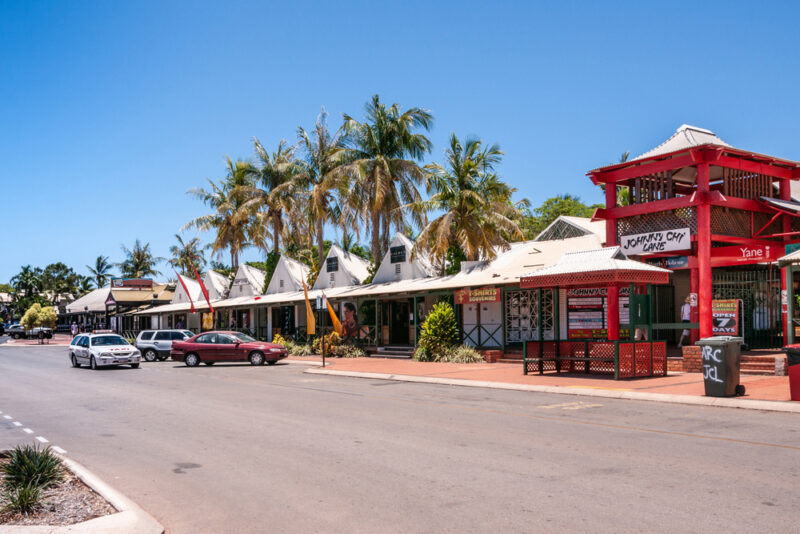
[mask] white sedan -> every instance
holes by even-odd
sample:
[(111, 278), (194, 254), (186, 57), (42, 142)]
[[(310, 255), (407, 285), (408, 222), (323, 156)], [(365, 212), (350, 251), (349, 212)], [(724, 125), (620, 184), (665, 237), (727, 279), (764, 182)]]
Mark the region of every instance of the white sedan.
[(119, 365), (128, 365), (132, 368), (138, 368), (142, 354), (123, 337), (113, 333), (95, 333), (93, 334), (82, 334), (75, 337), (71, 342), (69, 348), (69, 357), (73, 367), (80, 367), (83, 363), (95, 370), (99, 367)]

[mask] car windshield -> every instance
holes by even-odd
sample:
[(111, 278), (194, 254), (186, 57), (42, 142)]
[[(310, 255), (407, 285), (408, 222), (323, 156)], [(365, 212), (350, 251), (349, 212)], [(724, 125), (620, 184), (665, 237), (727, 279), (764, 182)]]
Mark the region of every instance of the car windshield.
[(128, 343), (125, 339), (120, 336), (116, 335), (105, 335), (91, 338), (91, 346), (102, 346), (123, 345), (127, 345)]
[(193, 337), (195, 334), (193, 332), (189, 331), (184, 331), (182, 332), (187, 339)]
[(252, 342), (256, 341), (255, 339), (245, 334), (238, 332), (236, 332), (230, 335), (240, 342)]

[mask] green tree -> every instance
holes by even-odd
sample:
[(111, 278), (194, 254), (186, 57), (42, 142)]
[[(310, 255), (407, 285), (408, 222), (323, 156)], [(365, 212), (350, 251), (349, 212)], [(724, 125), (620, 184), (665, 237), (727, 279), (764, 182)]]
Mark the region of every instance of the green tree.
[(415, 359), (422, 361), (432, 361), (449, 349), (460, 343), (457, 319), (453, 307), (448, 303), (443, 301), (434, 305), (426, 319), (422, 325), (419, 343), (414, 355)]
[(105, 287), (111, 276), (112, 264), (109, 262), (107, 257), (101, 255), (96, 258), (94, 266), (86, 266), (89, 271), (94, 278), (95, 282), (97, 288)]
[(281, 192), (285, 189), (299, 201), (304, 209), (304, 216), (309, 223), (310, 229), (315, 234), (317, 250), (317, 266), (324, 262), (324, 228), (326, 223), (337, 223), (341, 221), (340, 197), (342, 184), (341, 174), (335, 172), (345, 161), (345, 153), (343, 145), (343, 128), (331, 133), (327, 125), (327, 112), (323, 109), (316, 122), (314, 130), (310, 134), (301, 127), (298, 128), (298, 144), (303, 153), (303, 157), (299, 162), (299, 171), (295, 180), (278, 188)]
[(341, 167), (339, 172), (354, 177), (351, 187), (347, 188), (346, 205), (355, 216), (365, 221), (371, 236), (370, 252), (373, 258), (381, 258), (388, 247), (390, 239), (390, 228), (402, 229), (406, 226), (405, 213), (409, 215), (416, 226), (421, 228), (425, 223), (425, 211), (420, 209), (399, 209), (404, 206), (419, 208), (422, 200), (417, 187), (423, 180), (425, 173), (419, 164), (432, 147), (432, 142), (423, 134), (414, 132), (418, 129), (429, 131), (433, 121), (432, 113), (416, 106), (403, 112), (397, 102), (387, 108), (377, 94), (365, 105), (366, 121), (360, 122), (348, 115), (344, 115), (349, 163)]
[(43, 327), (54, 328), (57, 321), (57, 314), (52, 306), (43, 306), (38, 303), (33, 303), (26, 311), (19, 323), (27, 330), (39, 327)]
[(520, 238), (522, 234), (516, 222), (517, 211), (510, 199), (515, 191), (494, 173), (494, 167), (500, 163), (503, 154), (497, 144), (485, 147), (480, 139), (469, 138), (463, 143), (452, 133), (446, 156), (448, 168), (435, 164), (429, 165), (430, 174), (427, 185), (429, 199), (419, 203), (424, 211), (437, 210), (443, 214), (431, 221), (423, 228), (415, 244), (412, 256), (420, 250), (428, 252), (433, 260), (444, 267), (447, 254), (452, 246), (459, 246), (467, 260), (495, 259), (498, 249), (508, 249), (510, 239)]
[(195, 196), (212, 209), (212, 213), (198, 217), (188, 222), (182, 229), (194, 228), (203, 231), (211, 231), (216, 234), (211, 246), (212, 254), (217, 254), (226, 249), (230, 249), (231, 265), (234, 270), (238, 269), (240, 252), (251, 245), (260, 243), (263, 238), (263, 231), (253, 224), (253, 212), (252, 205), (248, 203), (257, 171), (251, 163), (240, 160), (234, 162), (227, 156), (226, 161), (226, 175), (219, 185), (208, 179), (210, 189), (195, 188), (188, 191), (190, 195)]
[(75, 297), (79, 293), (82, 276), (73, 271), (73, 269), (60, 262), (46, 265), (41, 274), (41, 288), (46, 297), (54, 304), (58, 302), (63, 298)]
[(345, 230), (342, 232), (342, 236), (337, 244), (343, 251), (355, 254), (355, 255), (367, 260), (371, 260), (372, 259), (369, 251), (356, 240), (353, 234)]
[(540, 206), (532, 210), (524, 219), (523, 225), (526, 238), (531, 239), (543, 231), (548, 226), (560, 216), (591, 217), (596, 208), (602, 208), (603, 204), (596, 204), (588, 206), (581, 201), (579, 197), (568, 194), (564, 194), (546, 199)]
[(188, 276), (194, 274), (193, 267), (201, 271), (205, 268), (206, 261), (203, 255), (202, 248), (199, 238), (195, 237), (185, 242), (179, 234), (174, 234), (178, 244), (170, 247), (171, 258), (167, 261), (172, 267), (179, 270), (181, 275)]
[(133, 248), (129, 249), (123, 245), (121, 247), (126, 257), (122, 262), (117, 264), (123, 278), (142, 278), (150, 276), (156, 276), (162, 274), (154, 268), (164, 258), (154, 256), (151, 251), (149, 243), (142, 244), (139, 239), (136, 239)]

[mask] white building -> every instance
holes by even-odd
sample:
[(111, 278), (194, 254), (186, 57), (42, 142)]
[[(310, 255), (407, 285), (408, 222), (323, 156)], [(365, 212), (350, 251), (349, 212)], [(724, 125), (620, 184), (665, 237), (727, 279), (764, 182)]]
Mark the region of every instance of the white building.
[(434, 269), (426, 258), (418, 255), (411, 261), (411, 252), (414, 246), (414, 242), (401, 233), (397, 233), (392, 241), (379, 266), (373, 279), (373, 283), (382, 283), (428, 277), (435, 274)]
[(352, 253), (346, 252), (336, 245), (332, 245), (318, 276), (313, 286), (313, 289), (323, 289), (359, 285), (367, 278), (369, 263), (368, 261)]

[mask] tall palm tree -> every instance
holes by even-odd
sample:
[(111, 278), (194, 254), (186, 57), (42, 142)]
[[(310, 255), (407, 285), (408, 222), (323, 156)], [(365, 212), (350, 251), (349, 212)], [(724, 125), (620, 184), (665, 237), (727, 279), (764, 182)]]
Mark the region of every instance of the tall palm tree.
[(87, 265), (86, 267), (94, 278), (97, 289), (105, 286), (111, 275), (112, 264), (108, 262), (108, 257), (100, 255), (96, 259), (94, 267)]
[(234, 162), (226, 156), (226, 176), (219, 185), (208, 179), (210, 189), (194, 188), (187, 193), (200, 199), (213, 210), (212, 213), (195, 218), (184, 225), (183, 229), (193, 228), (203, 231), (214, 231), (216, 235), (211, 245), (212, 254), (217, 254), (226, 249), (230, 250), (232, 268), (237, 270), (239, 263), (239, 255), (242, 250), (252, 244), (262, 242), (263, 235), (253, 223), (253, 211), (248, 201), (249, 196), (248, 192), (252, 191), (256, 169), (251, 163), (240, 160)]
[(193, 267), (202, 270), (206, 262), (203, 256), (202, 248), (199, 238), (195, 237), (186, 242), (179, 234), (175, 234), (178, 244), (171, 246), (169, 250), (172, 257), (167, 261), (172, 267), (178, 269), (182, 275), (189, 275), (193, 274)]
[(258, 178), (260, 185), (252, 193), (250, 202), (255, 204), (264, 210), (267, 221), (272, 231), (272, 251), (276, 254), (280, 254), (280, 245), (285, 226), (283, 214), (291, 212), (298, 207), (291, 192), (292, 187), (280, 187), (286, 184), (291, 184), (298, 175), (299, 167), (294, 155), (296, 147), (288, 145), (285, 140), (281, 140), (276, 151), (271, 154), (266, 150), (258, 138), (254, 138), (254, 148), (259, 161)]
[[(425, 173), (418, 163), (431, 149), (433, 143), (424, 135), (413, 131), (420, 128), (428, 132), (433, 122), (432, 114), (427, 110), (415, 107), (402, 112), (399, 105), (395, 103), (388, 107), (380, 101), (379, 95), (375, 95), (365, 106), (366, 120), (362, 123), (348, 115), (344, 115), (349, 162), (339, 170), (356, 178), (347, 196), (347, 204), (366, 222), (371, 235), (371, 253), (373, 258), (381, 258), (389, 243), (391, 226), (398, 230), (405, 227), (406, 221), (401, 206), (419, 206), (421, 199), (417, 186), (422, 182)], [(425, 213), (420, 210), (407, 210), (413, 223), (419, 227), (425, 224)]]
[(85, 276), (81, 276), (78, 283), (77, 289), (77, 293), (76, 297), (82, 296), (88, 293), (94, 289), (93, 285), (95, 281), (91, 277)]
[(323, 108), (310, 135), (302, 127), (298, 127), (298, 144), (303, 153), (303, 158), (298, 162), (299, 170), (294, 180), (278, 187), (279, 194), (284, 194), (284, 190), (291, 193), (297, 201), (301, 202), (308, 222), (316, 238), (318, 251), (318, 265), (322, 265), (324, 258), (324, 225), (329, 222), (341, 222), (341, 198), (344, 181), (336, 171), (345, 161), (345, 151), (343, 145), (343, 130), (342, 126), (334, 133), (330, 132), (327, 125), (327, 113)]
[(136, 239), (133, 248), (129, 249), (122, 244), (121, 247), (126, 257), (123, 261), (117, 264), (122, 276), (126, 278), (141, 278), (160, 275), (161, 273), (155, 269), (156, 265), (164, 258), (153, 256), (149, 243), (142, 244), (139, 239)]
[(429, 199), (420, 203), (425, 210), (438, 210), (444, 213), (423, 227), (411, 255), (416, 255), (419, 249), (427, 251), (440, 265), (444, 265), (444, 259), (452, 246), (457, 246), (468, 260), (495, 259), (498, 248), (505, 249), (509, 247), (508, 238), (521, 238), (522, 233), (514, 220), (518, 216), (515, 205), (511, 201), (513, 190), (494, 173), (494, 166), (500, 162), (503, 154), (497, 144), (484, 148), (481, 139), (467, 138), (463, 143), (452, 133), (446, 156), (448, 169), (436, 164), (427, 166), (431, 173), (427, 185)]
[(24, 265), (18, 274), (11, 278), (10, 283), (16, 293), (25, 297), (29, 297), (38, 294), (42, 288), (42, 273), (40, 268), (33, 268), (29, 265)]

